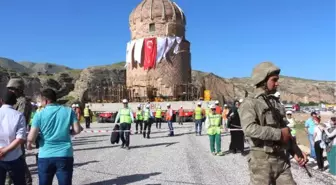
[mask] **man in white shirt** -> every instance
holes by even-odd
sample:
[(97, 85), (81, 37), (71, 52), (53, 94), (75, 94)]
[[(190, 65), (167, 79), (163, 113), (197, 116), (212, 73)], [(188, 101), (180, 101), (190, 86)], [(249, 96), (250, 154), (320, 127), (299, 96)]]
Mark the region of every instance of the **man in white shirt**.
[(25, 143), (26, 137), (26, 123), (24, 115), (20, 112), (15, 110), (13, 107), (17, 102), (15, 93), (8, 91), (5, 96), (4, 103), (0, 109), (0, 172), (0, 185), (4, 185), (6, 178), (6, 173), (9, 172), (10, 177), (15, 185), (26, 185), (25, 174), (22, 170), (24, 169), (25, 163), (21, 146)]

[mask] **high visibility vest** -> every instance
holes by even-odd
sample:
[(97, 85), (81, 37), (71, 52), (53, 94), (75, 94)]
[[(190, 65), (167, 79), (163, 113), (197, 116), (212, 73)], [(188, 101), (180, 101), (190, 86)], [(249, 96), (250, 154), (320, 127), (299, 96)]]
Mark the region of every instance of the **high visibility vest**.
[(167, 121), (171, 121), (172, 119), (172, 115), (171, 117), (170, 112), (173, 110), (169, 109), (168, 109), (165, 115), (165, 117)]
[(148, 121), (150, 117), (150, 111), (151, 110), (147, 109), (145, 110), (144, 111), (144, 121)]
[(219, 114), (210, 114), (208, 115), (209, 127), (207, 131), (207, 134), (210, 135), (220, 134), (221, 132), (220, 123), (221, 119), (221, 115)]
[(34, 116), (36, 113), (36, 111), (35, 111), (31, 113), (31, 117), (29, 123), (29, 125), (32, 125), (32, 123)]
[(161, 109), (157, 109), (156, 112), (155, 117), (158, 118), (162, 118), (162, 110)]
[(124, 108), (120, 110), (120, 123), (127, 123), (131, 124), (132, 123), (131, 114), (130, 116), (131, 112), (130, 109), (126, 109)]
[(204, 111), (206, 112), (206, 116), (208, 116), (210, 113), (210, 109), (208, 108)]
[(201, 120), (202, 118), (202, 108), (198, 107), (196, 107), (195, 112), (195, 119), (197, 120)]
[(84, 117), (90, 117), (89, 109), (87, 108), (85, 108), (84, 111)]
[(182, 117), (184, 116), (184, 110), (181, 108), (179, 111), (179, 116)]
[(142, 111), (138, 111), (136, 114), (136, 119), (142, 121), (144, 119), (143, 116)]

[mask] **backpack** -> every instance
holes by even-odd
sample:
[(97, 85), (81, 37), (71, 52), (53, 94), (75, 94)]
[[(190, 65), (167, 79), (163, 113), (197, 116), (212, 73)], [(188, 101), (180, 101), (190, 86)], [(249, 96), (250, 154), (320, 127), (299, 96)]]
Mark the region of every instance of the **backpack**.
[[(326, 147), (326, 151), (329, 152), (332, 146), (332, 143), (335, 137), (336, 136), (334, 136), (330, 138), (328, 136), (325, 131), (322, 131), (322, 140), (324, 143)], [(336, 128), (334, 127), (330, 127), (332, 128), (328, 128), (328, 132), (330, 133), (334, 131)]]

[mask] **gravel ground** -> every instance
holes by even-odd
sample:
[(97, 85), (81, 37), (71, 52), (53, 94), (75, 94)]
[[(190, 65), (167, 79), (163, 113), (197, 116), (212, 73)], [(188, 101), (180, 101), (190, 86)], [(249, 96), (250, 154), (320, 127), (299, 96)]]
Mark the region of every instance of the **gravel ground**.
[[(191, 184), (197, 184), (208, 185), (212, 184), (235, 185), (247, 185), (249, 181), (246, 156), (245, 157), (239, 154), (228, 154), (224, 156), (212, 156), (210, 153), (208, 137), (205, 135), (201, 136), (197, 136), (191, 131), (194, 127), (193, 123), (186, 123), (182, 126), (175, 123), (175, 137), (167, 137), (168, 132), (158, 132), (154, 124), (152, 130), (151, 139), (145, 139), (140, 135), (131, 134), (131, 150), (120, 149), (120, 145), (111, 145), (109, 139), (111, 133), (82, 133), (73, 139), (75, 154), (75, 162), (73, 182), (74, 185), (82, 185), (89, 184), (98, 185), (129, 184)], [(312, 170), (313, 178), (308, 177), (303, 169), (293, 163), (292, 170), (295, 179), (299, 185), (313, 184), (318, 185), (335, 184), (335, 178)], [(34, 184), (38, 184), (37, 169), (35, 162), (35, 157), (31, 154), (37, 151), (30, 151), (27, 157), (27, 161), (33, 175)], [(90, 130), (112, 130), (113, 124), (94, 124)], [(222, 150), (227, 151), (229, 145), (230, 139), (229, 135), (223, 133), (222, 142)], [(166, 123), (161, 129), (167, 129)], [(56, 176), (53, 184), (57, 184)]]

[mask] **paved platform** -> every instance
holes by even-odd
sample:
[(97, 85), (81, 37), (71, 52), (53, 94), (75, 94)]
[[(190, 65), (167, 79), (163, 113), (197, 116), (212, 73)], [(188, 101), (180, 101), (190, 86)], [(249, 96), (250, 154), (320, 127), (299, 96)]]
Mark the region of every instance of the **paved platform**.
[[(172, 137), (167, 137), (168, 131), (167, 124), (163, 124), (161, 131), (157, 130), (153, 124), (152, 129), (151, 139), (146, 139), (139, 135), (131, 134), (131, 143), (130, 150), (121, 149), (119, 145), (114, 145), (110, 144), (110, 131), (112, 131), (113, 124), (93, 124), (91, 129), (86, 130), (104, 130), (107, 132), (84, 132), (73, 138), (75, 154), (75, 163), (73, 181), (73, 185), (86, 185), (90, 184), (95, 185), (134, 184), (145, 185), (162, 184), (167, 185), (178, 184), (195, 185), (193, 184), (206, 185), (218, 184), (229, 185), (247, 185), (249, 181), (249, 177), (246, 157), (239, 154), (228, 154), (224, 156), (212, 156), (210, 153), (208, 135), (194, 136), (194, 123), (186, 123), (182, 126), (174, 123), (176, 136)], [(313, 178), (308, 177), (303, 169), (293, 163), (292, 170), (295, 179), (299, 185), (313, 184), (316, 185), (327, 185), (335, 183), (335, 179), (329, 175), (312, 169)], [(34, 179), (34, 184), (38, 184), (37, 168), (33, 154), (37, 151), (30, 151), (27, 160)], [(230, 142), (230, 137), (227, 133), (222, 135), (222, 150), (227, 152)], [(57, 184), (56, 176), (53, 184)], [(132, 126), (133, 131), (136, 126)]]

